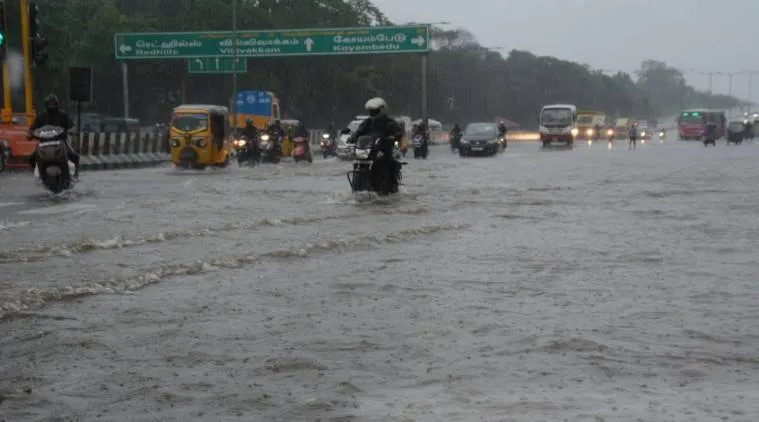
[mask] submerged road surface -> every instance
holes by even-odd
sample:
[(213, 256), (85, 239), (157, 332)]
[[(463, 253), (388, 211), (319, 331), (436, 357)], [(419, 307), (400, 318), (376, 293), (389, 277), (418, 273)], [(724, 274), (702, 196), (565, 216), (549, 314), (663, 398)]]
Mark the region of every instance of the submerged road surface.
[(350, 197), (345, 174), (348, 164), (332, 160), (197, 173), (165, 168), (86, 173), (73, 196), (53, 200), (21, 173), (0, 176), (0, 421), (499, 421), (756, 421), (759, 416), (759, 170), (759, 146), (705, 148), (699, 143), (672, 143), (641, 146), (636, 152), (581, 144), (573, 151), (540, 151), (535, 144), (513, 145), (498, 157), (461, 159), (439, 146), (426, 161), (409, 160), (402, 194), (389, 200), (361, 201)]

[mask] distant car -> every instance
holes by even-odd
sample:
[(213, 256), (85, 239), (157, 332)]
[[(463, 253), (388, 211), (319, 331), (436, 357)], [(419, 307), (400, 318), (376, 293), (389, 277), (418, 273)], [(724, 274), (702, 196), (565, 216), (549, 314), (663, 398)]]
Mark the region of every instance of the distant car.
[(746, 126), (744, 122), (739, 120), (729, 121), (727, 128), (727, 143), (741, 144), (745, 137)]
[(463, 132), (459, 147), (459, 155), (463, 157), (473, 155), (487, 155), (492, 156), (497, 154), (502, 145), (500, 138), (497, 124), (489, 122), (478, 122), (467, 125)]

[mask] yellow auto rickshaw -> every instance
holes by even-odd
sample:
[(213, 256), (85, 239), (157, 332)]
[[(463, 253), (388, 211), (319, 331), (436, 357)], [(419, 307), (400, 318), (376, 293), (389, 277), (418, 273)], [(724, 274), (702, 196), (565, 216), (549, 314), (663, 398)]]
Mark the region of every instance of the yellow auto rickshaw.
[(172, 163), (176, 166), (182, 168), (204, 169), (208, 166), (225, 167), (229, 164), (232, 145), (230, 138), (230, 130), (227, 107), (212, 105), (180, 105), (173, 110), (170, 126), (170, 154)]

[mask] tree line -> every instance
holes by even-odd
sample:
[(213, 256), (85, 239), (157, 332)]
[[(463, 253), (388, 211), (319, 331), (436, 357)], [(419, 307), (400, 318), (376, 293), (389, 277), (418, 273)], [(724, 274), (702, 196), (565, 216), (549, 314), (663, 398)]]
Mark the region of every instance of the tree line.
[[(608, 74), (585, 65), (552, 57), (539, 57), (527, 51), (513, 50), (506, 56), (482, 47), (469, 31), (432, 28), (434, 50), (429, 54), (427, 71), (429, 116), (445, 122), (464, 122), (504, 117), (528, 127), (535, 125), (537, 112), (543, 104), (572, 103), (583, 109), (605, 111), (609, 114), (644, 118), (673, 113), (683, 107), (727, 108), (740, 104), (737, 99), (698, 91), (686, 84), (682, 73), (662, 62), (646, 60), (635, 75), (624, 73)], [(122, 116), (121, 69), (114, 57), (113, 34), (117, 32), (153, 32), (227, 30), (231, 27), (231, 10), (228, 0), (39, 0), (40, 32), (51, 42), (46, 51), (51, 56), (45, 65), (34, 69), (35, 98), (38, 105), (48, 93), (54, 93), (67, 103), (68, 66), (92, 66), (94, 74), (94, 102), (86, 106), (90, 110), (114, 116)], [(368, 55), (359, 56), (264, 58), (248, 59), (248, 73), (238, 77), (238, 89), (261, 89), (275, 92), (280, 99), (284, 115), (304, 120), (310, 126), (321, 126), (331, 121), (341, 125), (360, 112), (367, 98), (380, 95), (386, 99), (393, 114), (421, 117), (421, 55)], [(130, 61), (130, 107), (133, 115), (147, 123), (164, 121), (179, 100), (178, 93), (185, 84), (189, 102), (228, 104), (232, 93), (230, 75), (186, 75), (186, 60)], [(314, 27), (343, 27), (394, 24), (368, 0), (238, 0), (238, 28), (242, 30)], [(21, 110), (22, 93), (14, 92), (15, 109)], [(17, 30), (11, 22), (10, 47), (21, 44), (12, 35)], [(11, 0), (9, 16), (18, 16)]]

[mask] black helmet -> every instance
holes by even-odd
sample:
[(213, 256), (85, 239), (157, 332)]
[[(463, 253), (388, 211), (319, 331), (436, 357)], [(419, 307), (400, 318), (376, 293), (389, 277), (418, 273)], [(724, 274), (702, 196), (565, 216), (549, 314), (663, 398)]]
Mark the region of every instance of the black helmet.
[(47, 96), (45, 100), (45, 104), (46, 108), (58, 108), (60, 104), (58, 97), (53, 94), (51, 94)]

